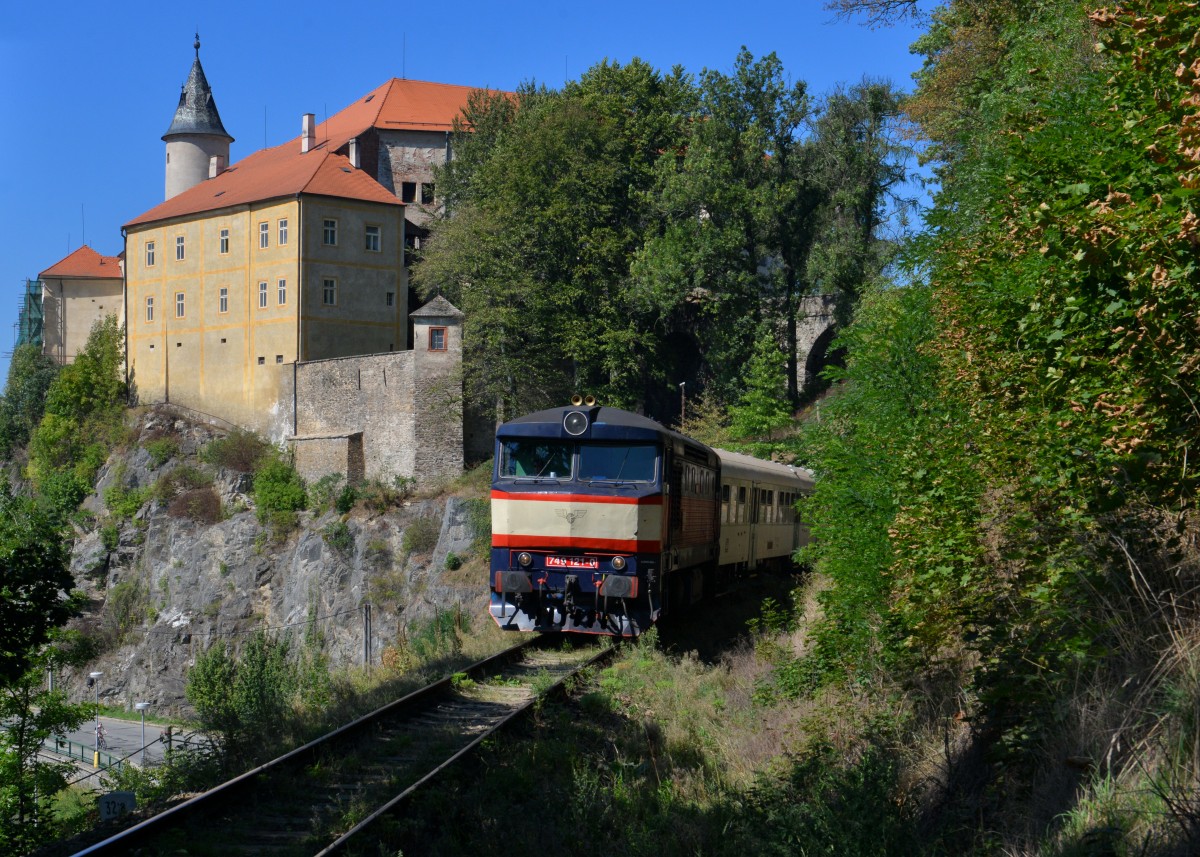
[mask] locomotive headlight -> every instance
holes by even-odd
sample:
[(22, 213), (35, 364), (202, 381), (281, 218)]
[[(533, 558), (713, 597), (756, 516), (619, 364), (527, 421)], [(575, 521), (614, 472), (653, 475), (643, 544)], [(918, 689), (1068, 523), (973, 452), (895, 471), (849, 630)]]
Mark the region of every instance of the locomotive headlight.
[(612, 568), (617, 571), (621, 571), (625, 569), (627, 564), (626, 559), (621, 556), (614, 556), (611, 561)]
[(563, 425), (566, 432), (573, 436), (581, 435), (588, 427), (588, 419), (587, 415), (579, 411), (570, 411), (564, 418)]
[(530, 567), (532, 563), (532, 557), (530, 553), (526, 552), (520, 552), (516, 558), (519, 565), (526, 568)]

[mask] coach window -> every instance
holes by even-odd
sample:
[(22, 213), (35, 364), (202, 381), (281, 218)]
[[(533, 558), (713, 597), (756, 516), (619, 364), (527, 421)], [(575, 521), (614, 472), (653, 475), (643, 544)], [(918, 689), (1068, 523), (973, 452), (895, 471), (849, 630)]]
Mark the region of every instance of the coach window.
[(746, 518), (746, 488), (743, 486), (739, 486), (738, 491), (736, 518), (736, 523), (744, 523)]
[(721, 491), (721, 519), (722, 523), (730, 523), (730, 510), (731, 488), (728, 484), (723, 484)]

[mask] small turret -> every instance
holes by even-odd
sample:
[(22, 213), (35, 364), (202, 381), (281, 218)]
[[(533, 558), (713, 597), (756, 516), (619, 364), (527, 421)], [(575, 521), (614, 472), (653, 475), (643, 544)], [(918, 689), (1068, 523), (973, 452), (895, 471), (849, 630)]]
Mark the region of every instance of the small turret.
[(230, 144), (234, 141), (224, 128), (199, 58), (200, 41), (197, 33), (194, 45), (196, 55), (186, 82), (183, 86), (178, 105), (172, 123), (162, 138), (166, 143), (166, 169), (165, 198), (169, 199), (210, 177), (210, 167), (215, 156), (221, 165), (228, 164)]

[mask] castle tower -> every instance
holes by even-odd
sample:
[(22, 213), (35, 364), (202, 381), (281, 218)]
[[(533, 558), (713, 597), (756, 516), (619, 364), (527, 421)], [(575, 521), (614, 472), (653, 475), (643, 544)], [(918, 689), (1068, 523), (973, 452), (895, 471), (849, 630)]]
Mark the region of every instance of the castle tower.
[(196, 56), (186, 82), (183, 86), (173, 121), (162, 138), (166, 143), (166, 167), (165, 198), (169, 199), (182, 192), (223, 171), (228, 164), (230, 144), (234, 141), (224, 128), (199, 59), (200, 40), (197, 33), (194, 45)]

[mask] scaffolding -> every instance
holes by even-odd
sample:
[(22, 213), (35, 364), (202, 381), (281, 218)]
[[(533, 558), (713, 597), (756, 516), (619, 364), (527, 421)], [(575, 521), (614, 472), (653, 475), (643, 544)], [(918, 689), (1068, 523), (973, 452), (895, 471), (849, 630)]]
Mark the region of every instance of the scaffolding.
[(33, 344), (40, 347), (43, 343), (44, 314), (42, 302), (43, 284), (41, 280), (32, 280), (26, 279), (19, 309), (18, 320), (15, 326), (15, 339), (14, 348), (26, 344)]

